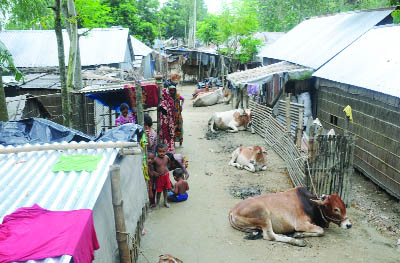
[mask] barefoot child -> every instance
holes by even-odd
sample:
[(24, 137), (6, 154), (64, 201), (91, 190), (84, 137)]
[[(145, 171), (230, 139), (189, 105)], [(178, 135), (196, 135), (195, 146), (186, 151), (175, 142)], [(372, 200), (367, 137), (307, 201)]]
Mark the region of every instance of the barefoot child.
[(157, 145), (156, 152), (157, 150), (157, 155), (154, 159), (154, 168), (157, 177), (156, 182), (156, 190), (157, 194), (156, 199), (156, 204), (157, 208), (159, 208), (159, 204), (161, 197), (161, 192), (163, 192), (164, 202), (164, 206), (168, 208), (170, 207), (167, 197), (167, 190), (171, 189), (171, 184), (169, 176), (169, 171), (168, 167), (169, 159), (166, 155), (167, 150), (167, 146), (166, 145), (161, 143)]
[(174, 178), (176, 182), (176, 183), (172, 192), (169, 192), (168, 196), (168, 200), (172, 202), (180, 202), (188, 200), (188, 196), (187, 192), (189, 188), (187, 181), (183, 180), (184, 175), (184, 171), (180, 168), (176, 168), (173, 173)]

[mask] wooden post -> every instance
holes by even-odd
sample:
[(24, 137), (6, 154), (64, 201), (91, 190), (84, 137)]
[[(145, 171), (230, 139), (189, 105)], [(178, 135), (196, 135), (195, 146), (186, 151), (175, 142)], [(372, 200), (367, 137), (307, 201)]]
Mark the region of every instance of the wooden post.
[(109, 129), (112, 129), (112, 109), (109, 105)]
[(123, 202), (121, 193), (120, 182), (120, 165), (112, 165), (110, 168), (111, 177), (112, 199), (114, 214), (115, 225), (116, 231), (116, 237), (118, 245), (120, 260), (121, 263), (131, 263), (130, 252), (128, 245), (128, 236), (126, 233), (126, 228), (123, 209)]
[(137, 112), (138, 124), (142, 126), (143, 128), (144, 122), (144, 114), (143, 109), (142, 92), (142, 88), (140, 82), (137, 82), (135, 86), (136, 98), (136, 108)]
[(308, 154), (310, 163), (312, 163), (313, 159), (314, 152), (313, 148), (314, 144), (314, 124), (310, 126), (309, 142), (308, 145)]
[(289, 134), (291, 131), (291, 126), (290, 109), (290, 92), (286, 97), (286, 120), (287, 128), (286, 130)]
[(297, 131), (296, 145), (299, 150), (301, 148), (301, 144), (303, 131), (303, 110), (301, 107), (299, 110), (298, 126)]
[(161, 142), (160, 141), (159, 137), (160, 133), (161, 126), (160, 119), (160, 114), (161, 114), (158, 108), (161, 102), (161, 91), (163, 87), (162, 80), (162, 76), (158, 75), (155, 76), (157, 82), (158, 90), (158, 96), (157, 113), (157, 143)]
[(201, 71), (200, 73), (201, 69), (201, 53), (200, 55), (197, 51), (197, 55), (196, 58), (197, 56), (197, 61), (199, 65), (198, 74), (198, 82), (202, 81), (201, 80)]
[(348, 132), (349, 126), (349, 118), (346, 114), (345, 116), (344, 127), (344, 136), (348, 136), (349, 134), (349, 130)]

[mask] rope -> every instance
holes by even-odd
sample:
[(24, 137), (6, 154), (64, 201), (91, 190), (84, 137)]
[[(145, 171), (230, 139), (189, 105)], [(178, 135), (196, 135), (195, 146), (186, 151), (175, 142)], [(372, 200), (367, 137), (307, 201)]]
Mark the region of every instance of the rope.
[(143, 256), (148, 263), (151, 263), (148, 258), (147, 258), (143, 252), (139, 247), (134, 237), (128, 232), (115, 231), (118, 233), (123, 234), (124, 234), (128, 236), (128, 240), (130, 240), (130, 243), (129, 241), (128, 245), (130, 248), (130, 250), (133, 250), (133, 248), (136, 248), (139, 253)]

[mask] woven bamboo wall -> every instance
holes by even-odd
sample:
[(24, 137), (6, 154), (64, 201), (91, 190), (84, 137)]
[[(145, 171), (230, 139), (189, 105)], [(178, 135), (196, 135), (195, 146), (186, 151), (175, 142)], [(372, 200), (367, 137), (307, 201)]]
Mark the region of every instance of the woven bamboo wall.
[[(395, 197), (400, 198), (400, 98), (393, 97), (369, 90), (324, 80), (319, 80), (317, 92), (317, 116), (321, 121), (325, 128), (334, 128), (338, 133), (342, 132), (344, 125), (344, 118), (343, 108), (349, 104), (352, 108), (354, 122), (350, 124), (349, 131), (356, 136), (354, 163), (355, 167), (377, 184)], [(331, 115), (337, 116), (337, 124), (331, 123)]]

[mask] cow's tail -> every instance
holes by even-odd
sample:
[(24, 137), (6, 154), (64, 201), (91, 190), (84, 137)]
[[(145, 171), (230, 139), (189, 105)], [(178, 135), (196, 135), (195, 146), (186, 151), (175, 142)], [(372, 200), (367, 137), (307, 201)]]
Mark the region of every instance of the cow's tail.
[(237, 230), (242, 232), (249, 233), (243, 238), (250, 240), (254, 240), (259, 239), (263, 237), (263, 233), (261, 229), (255, 228), (248, 228), (242, 227), (235, 223), (233, 211), (230, 211), (229, 216), (229, 220), (232, 227)]

